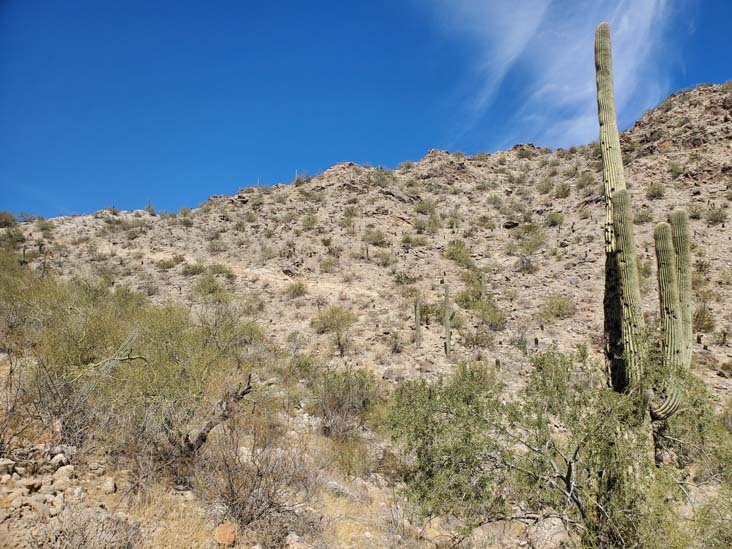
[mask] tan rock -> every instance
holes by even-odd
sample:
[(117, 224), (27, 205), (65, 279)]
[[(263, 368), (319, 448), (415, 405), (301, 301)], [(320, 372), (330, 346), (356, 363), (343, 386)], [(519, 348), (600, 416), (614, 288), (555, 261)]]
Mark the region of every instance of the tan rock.
[(53, 475), (54, 481), (64, 478), (72, 478), (75, 474), (75, 467), (72, 465), (64, 465), (57, 470)]
[(214, 531), (214, 540), (220, 545), (232, 547), (236, 542), (236, 529), (230, 522), (223, 522), (216, 527)]

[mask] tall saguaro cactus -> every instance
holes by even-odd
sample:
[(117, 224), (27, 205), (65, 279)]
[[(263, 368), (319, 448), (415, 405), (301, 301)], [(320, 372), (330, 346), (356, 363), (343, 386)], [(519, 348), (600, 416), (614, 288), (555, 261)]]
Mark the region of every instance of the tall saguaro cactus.
[[(628, 341), (623, 340), (621, 297), (620, 293), (617, 255), (618, 251), (614, 228), (612, 196), (615, 192), (626, 188), (616, 117), (612, 73), (612, 60), (610, 30), (608, 23), (602, 23), (597, 27), (595, 39), (595, 59), (598, 114), (600, 129), (600, 148), (602, 157), (605, 207), (604, 235), (606, 256), (605, 273), (605, 289), (603, 305), (604, 313), (605, 348), (606, 361), (611, 373), (611, 381), (615, 390), (621, 392), (626, 390), (629, 376), (625, 369), (629, 366), (625, 358)], [(632, 334), (626, 330), (626, 335)]]
[(449, 356), (451, 351), (451, 321), (452, 317), (451, 312), (449, 298), (449, 289), (447, 283), (445, 283), (444, 294), (444, 320), (443, 318), (445, 335), (444, 349), (447, 356)]
[[(609, 26), (602, 22), (596, 29), (595, 46), (596, 80), (605, 201), (605, 246), (606, 252), (604, 310), (605, 322), (606, 357), (614, 390), (624, 393), (646, 389), (643, 369), (648, 357), (645, 343), (647, 335), (641, 310), (637, 263), (633, 231), (630, 195), (626, 187), (613, 97), (612, 64)], [(663, 368), (666, 380), (666, 399), (659, 405), (648, 402), (652, 420), (664, 420), (677, 410), (680, 402), (680, 392), (677, 382), (679, 373), (691, 366), (691, 281), (688, 230), (688, 216), (684, 210), (675, 210), (670, 217), (670, 223), (661, 223), (656, 226), (654, 235), (658, 270), (659, 298), (663, 353)]]

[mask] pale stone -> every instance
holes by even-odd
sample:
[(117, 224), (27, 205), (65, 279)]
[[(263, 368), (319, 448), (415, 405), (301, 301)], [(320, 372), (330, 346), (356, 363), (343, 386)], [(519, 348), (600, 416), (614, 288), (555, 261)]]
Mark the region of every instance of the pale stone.
[(0, 461), (0, 475), (12, 474), (15, 466), (15, 461), (5, 458), (1, 458)]
[(104, 494), (112, 494), (116, 492), (117, 488), (114, 478), (109, 477), (102, 483), (101, 489)]
[(57, 470), (53, 475), (54, 481), (64, 478), (70, 478), (74, 476), (75, 471), (75, 467), (72, 465), (64, 465)]
[(218, 525), (214, 531), (214, 536), (215, 540), (219, 545), (228, 546), (234, 546), (236, 542), (236, 531), (233, 525), (229, 522), (225, 522)]

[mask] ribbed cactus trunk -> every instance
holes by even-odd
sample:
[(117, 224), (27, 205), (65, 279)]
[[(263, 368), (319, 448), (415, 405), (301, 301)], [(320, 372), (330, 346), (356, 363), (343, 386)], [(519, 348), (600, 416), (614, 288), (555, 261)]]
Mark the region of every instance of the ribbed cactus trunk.
[(663, 365), (675, 372), (681, 363), (683, 355), (682, 343), (683, 339), (683, 332), (678, 287), (676, 260), (676, 255), (672, 240), (672, 229), (668, 223), (659, 223), (656, 227), (654, 233), (655, 249), (657, 258), (660, 318), (660, 324), (663, 336)]
[(598, 115), (600, 130), (600, 145), (603, 168), (605, 211), (604, 233), (606, 257), (605, 271), (604, 316), (605, 350), (606, 359), (614, 389), (619, 392), (627, 390), (628, 375), (625, 355), (627, 347), (623, 341), (622, 316), (622, 300), (617, 259), (618, 249), (614, 230), (612, 197), (615, 192), (626, 188), (615, 108), (612, 72), (612, 56), (609, 24), (602, 23), (597, 27), (595, 39), (595, 57)]
[(616, 367), (611, 370), (612, 385), (616, 388), (621, 387), (625, 390), (635, 387), (642, 381), (643, 372), (645, 326), (640, 306), (641, 302), (639, 286), (639, 280), (632, 221), (632, 212), (629, 192), (625, 189), (614, 191), (611, 201), (613, 216), (613, 227), (617, 249), (614, 254), (615, 264), (618, 279), (616, 283), (618, 290), (614, 298), (619, 300), (620, 318), (620, 352)]
[(688, 213), (682, 209), (677, 209), (670, 215), (673, 246), (675, 251), (675, 262), (677, 277), (679, 304), (680, 308), (682, 341), (680, 363), (681, 367), (688, 370), (691, 366), (692, 326), (691, 296), (692, 286), (691, 282), (690, 247), (688, 233)]
[[(609, 26), (603, 22), (597, 27), (595, 45), (598, 104), (605, 198), (605, 222), (606, 274), (604, 303), (606, 350), (612, 386), (618, 392), (631, 393), (638, 389), (652, 398), (654, 393), (646, 385), (643, 374), (644, 363), (648, 358), (646, 346), (646, 331), (641, 310), (637, 263), (633, 233), (630, 193), (626, 189), (614, 106)], [(655, 229), (654, 236), (658, 270), (660, 321), (662, 333), (664, 387), (659, 388), (667, 394), (661, 405), (641, 399), (640, 404), (650, 404), (650, 417), (655, 420), (665, 420), (679, 408), (681, 390), (678, 384), (679, 375), (690, 368), (691, 360), (691, 279), (687, 213), (683, 210), (675, 210), (670, 217), (671, 223), (660, 223)], [(647, 407), (643, 406), (642, 414), (646, 415)]]
[(414, 308), (415, 310), (415, 343), (418, 350), (421, 346), (421, 296), (417, 295)]
[(451, 327), (452, 313), (450, 308), (449, 295), (449, 289), (447, 283), (445, 283), (444, 298), (444, 324), (445, 336), (444, 349), (447, 357), (449, 357), (451, 350)]

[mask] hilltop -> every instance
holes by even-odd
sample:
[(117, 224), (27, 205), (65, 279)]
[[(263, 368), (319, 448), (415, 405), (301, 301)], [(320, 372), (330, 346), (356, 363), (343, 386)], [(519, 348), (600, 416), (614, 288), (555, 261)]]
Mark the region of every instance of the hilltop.
[[(20, 223), (5, 231), (5, 240), (14, 239), (32, 267), (65, 279), (102, 280), (107, 288), (139, 291), (156, 304), (177, 303), (199, 315), (217, 295), (231, 296), (242, 315), (260, 328), (268, 347), (289, 356), (308, 355), (328, 369), (358, 368), (373, 373), (385, 395), (407, 379), (437, 379), (454, 371), (459, 362), (483, 361), (494, 367), (500, 380), (514, 394), (524, 386), (532, 368), (531, 357), (552, 347), (602, 365), (604, 264), (602, 163), (598, 144), (554, 151), (523, 143), (507, 151), (471, 156), (432, 149), (420, 160), (404, 162), (393, 170), (341, 162), (320, 174), (269, 187), (246, 187), (234, 196), (211, 196), (204, 204), (175, 214), (107, 209), (91, 214)], [(651, 323), (659, 316), (652, 228), (676, 207), (688, 208), (691, 220), (694, 288), (694, 371), (711, 390), (717, 411), (723, 411), (732, 396), (732, 308), (732, 244), (729, 213), (732, 202), (732, 88), (728, 85), (703, 85), (674, 94), (620, 135), (627, 180), (633, 202), (644, 312)], [(328, 525), (325, 546), (396, 546), (397, 528), (386, 526), (395, 507), (394, 483), (387, 474), (395, 450), (389, 440), (367, 425), (362, 427), (364, 462), (379, 464), (344, 473), (330, 462), (320, 483), (321, 499), (311, 507)], [(321, 450), (327, 444), (306, 393), (284, 386), (276, 371), (261, 367), (252, 378), (254, 391), (290, 401), (288, 428)], [(176, 511), (162, 520), (138, 512), (148, 537), (159, 543), (188, 520), (200, 530), (200, 547), (208, 547), (215, 524), (196, 507), (198, 499), (171, 489), (158, 497)], [(95, 456), (103, 475), (90, 467), (82, 474), (91, 504), (103, 501), (109, 510), (121, 505), (122, 496), (102, 487), (109, 477), (124, 478), (109, 456)], [(556, 523), (529, 531), (508, 528), (499, 535), (507, 547), (525, 538), (548, 547), (559, 538)], [(313, 320), (334, 305), (352, 315), (353, 323), (337, 338)], [(444, 353), (443, 303), (446, 286), (454, 312), (451, 355)], [(422, 302), (422, 345), (415, 345), (414, 303), (418, 295)], [(436, 539), (451, 527), (448, 523), (423, 528), (422, 539)], [(3, 528), (23, 524), (14, 507), (9, 504)], [(291, 546), (305, 546), (305, 532), (288, 538)]]

